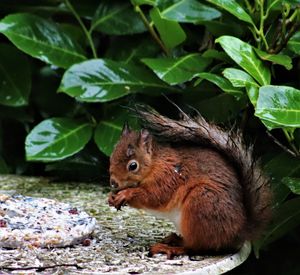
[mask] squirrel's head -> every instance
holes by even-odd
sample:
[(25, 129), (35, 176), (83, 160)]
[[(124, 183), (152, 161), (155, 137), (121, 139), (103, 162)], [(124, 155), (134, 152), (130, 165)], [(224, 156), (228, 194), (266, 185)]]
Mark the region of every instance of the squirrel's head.
[(139, 131), (135, 131), (131, 130), (127, 124), (125, 124), (122, 131), (121, 137), (114, 150), (110, 158), (110, 184), (113, 190), (117, 192), (117, 191), (131, 187), (135, 187), (139, 185), (147, 176), (147, 175), (151, 169), (153, 146), (153, 139), (151, 135), (148, 130), (144, 129)]

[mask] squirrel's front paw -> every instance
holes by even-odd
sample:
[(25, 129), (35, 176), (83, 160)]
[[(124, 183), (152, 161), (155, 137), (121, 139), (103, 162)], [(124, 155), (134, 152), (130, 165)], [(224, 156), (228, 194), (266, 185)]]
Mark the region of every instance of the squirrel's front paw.
[(108, 202), (109, 206), (113, 206), (111, 207), (115, 206), (114, 201), (116, 194), (111, 192), (110, 192), (108, 196)]
[(130, 189), (126, 189), (121, 191), (116, 194), (110, 193), (109, 196), (108, 202), (110, 206), (114, 206), (117, 210), (120, 210), (122, 206), (126, 205), (127, 202), (131, 199), (132, 195), (132, 193)]

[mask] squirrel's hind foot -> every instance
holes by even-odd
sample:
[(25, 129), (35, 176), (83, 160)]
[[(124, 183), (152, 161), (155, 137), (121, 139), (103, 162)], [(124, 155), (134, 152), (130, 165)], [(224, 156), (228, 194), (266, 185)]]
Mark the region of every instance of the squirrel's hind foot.
[(156, 254), (165, 254), (167, 255), (167, 259), (174, 259), (175, 256), (178, 256), (185, 255), (187, 251), (186, 250), (184, 247), (180, 246), (171, 246), (167, 244), (161, 243), (156, 243), (150, 247), (150, 250), (148, 256), (151, 257), (155, 255)]
[(169, 245), (170, 246), (181, 246), (183, 245), (183, 241), (182, 237), (178, 236), (176, 233), (172, 233), (160, 241), (160, 243)]

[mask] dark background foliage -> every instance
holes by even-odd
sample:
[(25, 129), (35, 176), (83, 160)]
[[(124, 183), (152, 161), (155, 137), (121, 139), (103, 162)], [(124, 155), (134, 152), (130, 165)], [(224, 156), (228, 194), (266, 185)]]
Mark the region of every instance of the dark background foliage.
[[(198, 112), (208, 119), (227, 127), (235, 125), (243, 130), (247, 142), (254, 143), (257, 155), (262, 161), (263, 168), (270, 176), (274, 193), (274, 218), (264, 236), (254, 244), (255, 256), (261, 255), (258, 268), (265, 272), (281, 271), (276, 267), (282, 264), (288, 273), (297, 272), (297, 267), (293, 267), (293, 257), (299, 249), (300, 199), (300, 163), (299, 159), (300, 133), (300, 57), (300, 0), (215, 1), (179, 0), (134, 0), (130, 1), (56, 0), (23, 1), (19, 0), (1, 0), (0, 8), (0, 174), (12, 173), (28, 175), (45, 175), (63, 179), (106, 182), (107, 176), (108, 158), (119, 136), (124, 121), (129, 121), (132, 126), (138, 128), (138, 122), (130, 110), (138, 103), (148, 104), (165, 114), (176, 117), (176, 110), (163, 95), (167, 96), (191, 115)], [(254, 271), (257, 264), (252, 258), (236, 272)], [(286, 256), (271, 264), (272, 259), (280, 258), (282, 252)]]

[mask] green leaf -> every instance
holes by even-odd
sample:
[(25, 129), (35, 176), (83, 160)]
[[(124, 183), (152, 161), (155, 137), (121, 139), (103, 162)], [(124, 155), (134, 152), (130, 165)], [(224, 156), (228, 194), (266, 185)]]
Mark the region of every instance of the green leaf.
[(134, 10), (133, 6), (129, 2), (125, 1), (100, 1), (99, 7), (97, 9), (94, 17), (92, 23), (91, 30), (97, 30), (107, 34), (114, 35), (123, 35), (141, 33), (146, 31), (144, 24), (139, 15)]
[(259, 94), (255, 112), (255, 115), (261, 119), (268, 121), (275, 124), (273, 128), (283, 127), (300, 127), (300, 90), (295, 89), (291, 87), (285, 86), (277, 86), (267, 85), (269, 86), (264, 86), (259, 89)]
[(249, 14), (234, 0), (225, 0), (227, 1), (221, 0), (206, 0), (209, 2), (221, 8), (225, 9), (225, 10), (233, 15), (243, 21), (251, 24), (254, 25), (253, 21)]
[(81, 101), (92, 102), (105, 102), (117, 99), (132, 93), (138, 92), (148, 88), (153, 92), (154, 90), (165, 91), (163, 90), (177, 91), (177, 89), (168, 86), (158, 79), (149, 71), (143, 67), (132, 64), (127, 64), (106, 59), (94, 59), (74, 65), (68, 70), (64, 74), (60, 85), (59, 90)]
[(110, 112), (105, 116), (103, 120), (100, 121), (95, 131), (94, 138), (96, 144), (101, 151), (109, 157), (112, 152), (115, 145), (119, 140), (124, 123), (127, 122), (129, 123), (131, 127), (136, 128), (137, 124), (137, 119), (127, 110), (119, 108), (118, 109), (114, 108), (112, 112)]
[[(236, 119), (241, 110), (245, 108), (246, 104), (245, 100), (241, 99), (242, 100), (236, 100), (231, 94), (223, 93), (205, 100), (200, 101), (200, 102), (196, 100), (190, 104), (199, 110), (204, 117), (211, 121), (213, 121), (216, 123), (226, 123), (232, 119)], [(200, 93), (203, 91), (199, 91)]]
[(300, 3), (300, 1), (298, 0), (268, 0), (267, 5), (267, 9), (270, 10), (282, 11), (282, 9), (284, 5), (288, 5), (290, 10), (291, 7), (292, 8), (297, 8), (297, 7)]
[(240, 66), (262, 85), (269, 85), (271, 77), (270, 71), (260, 59), (256, 55), (251, 45), (240, 40), (240, 39), (230, 36), (222, 36), (215, 40), (222, 46), (222, 47), (229, 56)]
[(157, 8), (153, 8), (150, 12), (150, 16), (155, 26), (158, 31), (163, 42), (166, 47), (166, 48), (171, 49), (182, 43), (186, 38), (186, 35), (184, 31), (181, 27), (178, 22), (167, 20), (163, 18), (162, 17), (159, 10)]
[(259, 86), (251, 76), (245, 72), (241, 70), (233, 68), (226, 68), (223, 72), (224, 77), (228, 79), (234, 87), (245, 87), (248, 85), (259, 87)]
[(103, 176), (107, 173), (107, 169), (106, 165), (103, 165), (104, 161), (103, 157), (99, 153), (96, 147), (91, 142), (91, 146), (87, 146), (82, 150), (78, 153), (63, 160), (55, 162), (48, 163), (45, 167), (45, 171), (47, 172), (47, 176), (53, 177), (68, 181), (85, 182), (90, 182), (105, 177)]
[(73, 40), (72, 37), (63, 32), (56, 23), (47, 20), (32, 14), (27, 14), (12, 14), (7, 16), (0, 21), (0, 32), (4, 34), (15, 46), (26, 53), (47, 63), (63, 68), (67, 68), (73, 64), (80, 62), (86, 59), (83, 51), (76, 41)]
[(291, 191), (296, 194), (300, 195), (300, 179), (298, 178), (296, 178), (286, 177), (282, 179), (282, 182), (287, 186), (288, 186)]
[(191, 54), (178, 58), (148, 58), (142, 59), (142, 62), (146, 64), (158, 77), (166, 82), (171, 85), (179, 84), (190, 80), (195, 77), (198, 73), (202, 71), (211, 63), (211, 59), (204, 58), (199, 54)]
[[(129, 37), (119, 36), (114, 39), (111, 43), (104, 57), (110, 59), (117, 61), (122, 61), (125, 63), (136, 62), (140, 63), (140, 59), (143, 58), (157, 56), (161, 50), (157, 44), (153, 40), (148, 37), (135, 37), (137, 36)], [(122, 45), (122, 47), (119, 46)]]
[(101, 121), (100, 121), (97, 127), (96, 127), (94, 139), (98, 147), (105, 155), (110, 156), (113, 150), (113, 146), (116, 144), (120, 137), (122, 126), (117, 123), (113, 120), (109, 120), (107, 121), (103, 120)]
[(247, 84), (246, 87), (247, 94), (250, 101), (254, 107), (256, 107), (258, 95), (259, 93), (259, 86), (250, 84)]
[(199, 73), (198, 76), (217, 85), (220, 89), (227, 93), (235, 96), (239, 98), (240, 97), (244, 94), (241, 91), (234, 87), (232, 85), (228, 80), (218, 75), (210, 73)]
[[(99, 4), (99, 1), (91, 0), (77, 1), (79, 0), (69, 0), (73, 7), (80, 17), (82, 17), (88, 20), (92, 20), (92, 19)], [(58, 6), (65, 10), (66, 9), (65, 5), (61, 4)], [(41, 6), (41, 9), (46, 8), (43, 6)], [(54, 12), (49, 11), (52, 13)], [(51, 3), (52, 0), (50, 0)], [(37, 2), (35, 1), (34, 1), (35, 3)]]
[(256, 48), (254, 48), (255, 51), (259, 57), (263, 60), (269, 61), (275, 64), (278, 64), (283, 66), (288, 70), (292, 69), (292, 60), (289, 56), (281, 54), (276, 54), (278, 55), (267, 53)]
[(155, 6), (157, 5), (156, 1), (157, 3), (157, 0), (131, 0), (132, 4), (135, 5), (146, 5)]
[(25, 56), (19, 51), (15, 47), (8, 45), (4, 44), (0, 44), (0, 104), (8, 106), (23, 106), (28, 104), (28, 100), (31, 88), (31, 78), (30, 67), (26, 56)]
[(205, 51), (202, 55), (202, 57), (214, 59), (226, 62), (226, 63), (230, 63), (231, 61), (231, 60), (226, 53), (218, 51), (214, 49), (209, 49)]
[(300, 55), (300, 31), (299, 31), (295, 33), (289, 40), (287, 44), (287, 48), (289, 49), (298, 55)]
[(87, 143), (90, 139), (92, 134), (92, 128), (90, 124), (81, 122), (66, 118), (51, 118), (43, 121), (33, 128), (32, 130), (26, 138), (25, 144), (26, 156), (27, 160), (32, 161), (54, 161), (63, 159), (80, 151)]
[(283, 1), (281, 0), (268, 0), (267, 6), (268, 10), (270, 10), (280, 8), (281, 5)]
[(178, 22), (188, 23), (192, 23), (196, 24), (202, 21), (209, 21), (220, 17), (221, 13), (217, 10), (201, 3), (195, 0), (182, 0), (177, 2), (170, 6), (166, 9), (161, 12), (162, 17), (166, 19), (171, 20)]
[(34, 122), (34, 116), (32, 110), (28, 110), (28, 108), (24, 107), (17, 107), (19, 108), (8, 106), (0, 105), (0, 120), (2, 119), (6, 120), (9, 119), (22, 122), (23, 123), (30, 123)]
[(298, 8), (300, 3), (300, 0), (282, 0), (281, 3), (282, 5), (282, 3), (286, 4), (291, 5), (292, 8)]
[(287, 153), (280, 153), (274, 157), (264, 165), (264, 171), (270, 176), (273, 193), (273, 203), (275, 207), (278, 207), (287, 197), (290, 193), (290, 191), (284, 183), (283, 185), (282, 179), (285, 177), (296, 177), (300, 172), (300, 161), (296, 158)]
[(61, 79), (57, 75), (57, 71), (53, 70), (50, 66), (45, 66), (37, 73), (36, 71), (35, 78), (34, 89), (31, 94), (32, 102), (33, 106), (35, 106), (43, 118), (56, 117), (72, 117), (74, 114), (74, 110), (79, 111), (79, 107), (77, 102), (74, 99), (63, 93), (57, 93), (56, 91)]
[(267, 245), (283, 236), (288, 232), (300, 225), (300, 198), (296, 198), (288, 201), (283, 204), (279, 207), (277, 209), (274, 215), (273, 221), (267, 229), (263, 237), (259, 241), (255, 242), (254, 247), (255, 254), (257, 255), (260, 248)]
[(230, 35), (236, 37), (241, 37), (244, 35), (245, 31), (243, 24), (240, 24), (240, 21), (235, 19), (236, 18), (231, 18), (227, 16), (227, 17), (222, 19), (222, 21), (218, 20), (207, 21), (203, 21), (202, 23), (206, 28), (214, 37), (218, 37), (224, 35)]

